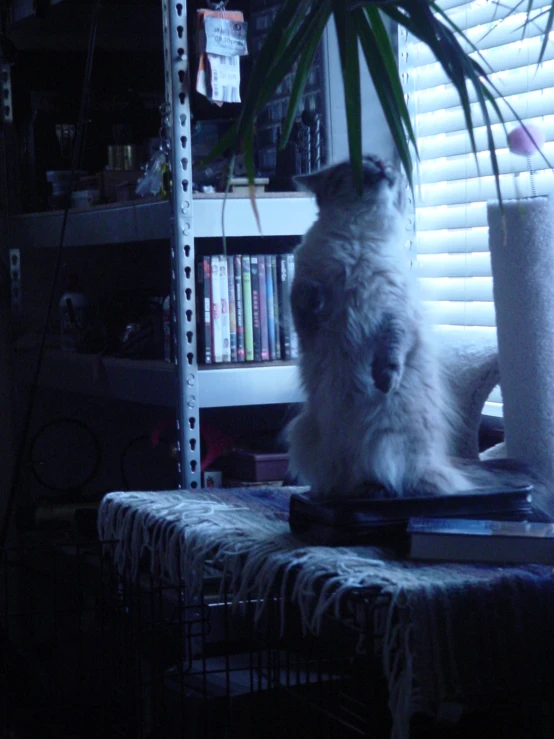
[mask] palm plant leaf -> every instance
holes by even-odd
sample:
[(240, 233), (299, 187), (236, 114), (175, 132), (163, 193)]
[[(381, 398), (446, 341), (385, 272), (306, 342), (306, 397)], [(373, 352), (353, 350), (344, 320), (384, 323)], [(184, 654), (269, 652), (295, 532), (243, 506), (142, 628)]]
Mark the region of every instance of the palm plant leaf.
[(554, 2), (550, 8), (548, 12), (548, 16), (546, 25), (544, 33), (544, 37), (539, 56), (538, 64), (542, 62), (550, 36), (551, 31), (554, 23)]
[[(387, 58), (381, 51), (382, 47), (375, 34), (370, 21), (376, 19), (366, 10), (358, 9), (353, 12), (362, 48), (370, 74), (375, 83), (375, 87), (386, 119), (393, 137), (396, 142), (399, 156), (406, 173), (410, 187), (413, 188), (412, 173), (412, 162), (405, 131), (406, 130), (411, 142), (417, 150), (417, 143), (411, 124), (396, 66), (396, 73), (389, 71), (387, 64)], [(382, 22), (377, 10), (375, 14)], [(380, 29), (377, 23), (378, 34)]]
[(377, 8), (371, 6), (365, 8), (365, 12), (369, 21), (374, 34), (375, 40), (385, 67), (385, 70), (398, 105), (399, 111), (410, 141), (417, 152), (417, 141), (413, 130), (409, 112), (405, 103), (404, 93), (399, 73), (396, 57), (391, 42), (390, 38), (380, 13)]
[(350, 155), (354, 180), (360, 192), (363, 185), (362, 152), (361, 109), (360, 74), (358, 48), (358, 39), (353, 19), (353, 15), (346, 10), (343, 0), (333, 0), (333, 12), (335, 20), (343, 77), (348, 137)]

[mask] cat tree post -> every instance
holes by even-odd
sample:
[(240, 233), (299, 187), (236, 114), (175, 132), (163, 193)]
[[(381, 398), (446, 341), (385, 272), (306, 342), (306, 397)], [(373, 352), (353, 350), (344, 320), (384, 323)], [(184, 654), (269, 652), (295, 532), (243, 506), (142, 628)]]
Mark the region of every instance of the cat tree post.
[(488, 204), (489, 241), (497, 328), (499, 363), (504, 412), (505, 441), (508, 455), (527, 463), (554, 485), (554, 200), (551, 196), (528, 198), (503, 202), (504, 216), (497, 202)]

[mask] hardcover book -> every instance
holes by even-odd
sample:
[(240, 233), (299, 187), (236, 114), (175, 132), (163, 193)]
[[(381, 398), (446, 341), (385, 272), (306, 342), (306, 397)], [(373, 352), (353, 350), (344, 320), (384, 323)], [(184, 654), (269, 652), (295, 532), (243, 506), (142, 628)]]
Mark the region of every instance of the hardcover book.
[(234, 255), (235, 300), (236, 316), (236, 343), (237, 361), (241, 362), (245, 361), (244, 328), (243, 286), (242, 283), (242, 259), (240, 255)]
[(224, 255), (220, 255), (219, 260), (220, 289), (221, 301), (221, 324), (222, 346), (222, 362), (231, 362), (230, 337), (229, 302), (229, 291), (227, 269), (227, 259)]
[(259, 277), (258, 274), (258, 256), (251, 256), (250, 261), (251, 284), (252, 294), (252, 314), (253, 336), (254, 361), (258, 362), (261, 361), (261, 334), (260, 311)]
[(259, 301), (260, 323), (260, 332), (261, 338), (260, 345), (261, 361), (269, 361), (270, 357), (269, 348), (269, 332), (268, 311), (267, 294), (266, 271), (266, 263), (264, 255), (258, 255), (258, 271)]
[(246, 361), (254, 361), (253, 335), (253, 323), (252, 300), (251, 273), (251, 268), (250, 257), (247, 255), (242, 255), (242, 274), (243, 296), (244, 344), (245, 342), (245, 357)]
[(221, 296), (220, 263), (219, 256), (215, 255), (210, 257), (211, 271), (211, 318), (212, 332), (211, 336), (212, 354), (212, 359), (214, 363), (219, 363), (223, 361), (223, 350), (221, 320)]
[(228, 294), (229, 298), (228, 306), (230, 333), (230, 348), (231, 362), (237, 361), (237, 343), (236, 320), (236, 301), (235, 288), (234, 265), (234, 257), (228, 255), (227, 260)]
[(546, 522), (511, 521), (447, 518), (411, 518), (407, 530), (411, 537), (410, 548), (410, 556), (415, 559), (453, 561), (554, 564), (554, 523)]

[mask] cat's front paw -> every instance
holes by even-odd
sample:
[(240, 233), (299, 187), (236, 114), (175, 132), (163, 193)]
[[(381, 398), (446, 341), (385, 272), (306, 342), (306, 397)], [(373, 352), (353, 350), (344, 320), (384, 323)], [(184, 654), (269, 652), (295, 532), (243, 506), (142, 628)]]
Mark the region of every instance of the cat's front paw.
[(402, 367), (397, 363), (385, 363), (381, 362), (376, 358), (372, 364), (372, 374), (375, 386), (379, 390), (384, 393), (394, 392), (400, 385), (402, 377)]

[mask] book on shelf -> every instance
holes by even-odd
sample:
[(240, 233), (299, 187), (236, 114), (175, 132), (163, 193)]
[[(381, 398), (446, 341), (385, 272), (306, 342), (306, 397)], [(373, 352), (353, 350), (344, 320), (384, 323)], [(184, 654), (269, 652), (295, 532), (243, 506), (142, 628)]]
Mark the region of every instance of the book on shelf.
[(234, 258), (228, 255), (227, 260), (228, 296), (229, 297), (228, 304), (230, 335), (230, 350), (231, 362), (237, 362), (237, 343), (236, 320), (236, 300), (235, 289), (234, 266)]
[(222, 326), (221, 323), (221, 283), (219, 267), (220, 260), (219, 256), (215, 255), (211, 258), (211, 320), (212, 332), (211, 336), (212, 356), (213, 363), (219, 363), (223, 361)]
[(271, 275), (273, 302), (273, 308), (274, 324), (273, 328), (274, 332), (275, 355), (275, 359), (278, 360), (282, 359), (282, 352), (279, 331), (279, 325), (280, 321), (279, 310), (278, 280), (277, 261), (277, 255), (270, 255), (271, 271)]
[(241, 362), (245, 361), (244, 326), (242, 271), (242, 260), (240, 255), (233, 256), (234, 266), (235, 296), (236, 322), (236, 345), (237, 361)]
[(259, 300), (260, 324), (260, 333), (261, 337), (260, 344), (260, 349), (261, 361), (269, 361), (270, 357), (269, 348), (269, 335), (268, 312), (267, 294), (266, 271), (266, 266), (265, 255), (258, 255), (258, 278)]
[(197, 259), (197, 295), (198, 331), (197, 329), (199, 360), (207, 364), (212, 364), (212, 348), (211, 343), (212, 339), (211, 304), (211, 261), (209, 256), (204, 256)]
[[(290, 351), (291, 359), (298, 359), (299, 355), (299, 346), (298, 337), (291, 314), (290, 327)], [(290, 305), (290, 297), (295, 271), (295, 267), (294, 254), (291, 253), (286, 255), (287, 259), (287, 280), (289, 300)]]
[(198, 360), (207, 364), (252, 361), (262, 362), (295, 359), (298, 355), (298, 342), (294, 328), (290, 300), (290, 286), (294, 273), (293, 255), (284, 254), (263, 255), (219, 255), (199, 256), (196, 260), (196, 289)]
[(231, 362), (230, 337), (229, 302), (229, 291), (227, 269), (227, 259), (224, 255), (220, 255), (219, 260), (220, 289), (221, 305), (221, 324), (222, 346), (222, 362)]
[(279, 254), (277, 259), (278, 265), (278, 290), (279, 312), (279, 324), (280, 342), (282, 353), (282, 358), (286, 360), (291, 360), (291, 327), (292, 319), (290, 301), (290, 297), (288, 288), (287, 267), (287, 256), (283, 254)]
[(261, 362), (261, 333), (260, 310), (259, 278), (258, 265), (258, 255), (250, 257), (251, 288), (252, 292), (252, 308), (253, 330), (253, 339), (254, 361)]
[(415, 559), (439, 561), (453, 561), (516, 564), (526, 563), (533, 564), (554, 564), (554, 523), (548, 522), (445, 518), (411, 518), (407, 530), (410, 537), (410, 556)]
[(245, 361), (254, 361), (253, 328), (252, 294), (251, 279), (251, 268), (250, 257), (247, 255), (242, 255), (242, 261), (243, 308), (244, 332), (245, 354)]
[(268, 337), (269, 343), (269, 358), (272, 362), (277, 359), (277, 354), (275, 336), (275, 312), (273, 288), (271, 256), (266, 254), (265, 259), (266, 287), (267, 309)]

